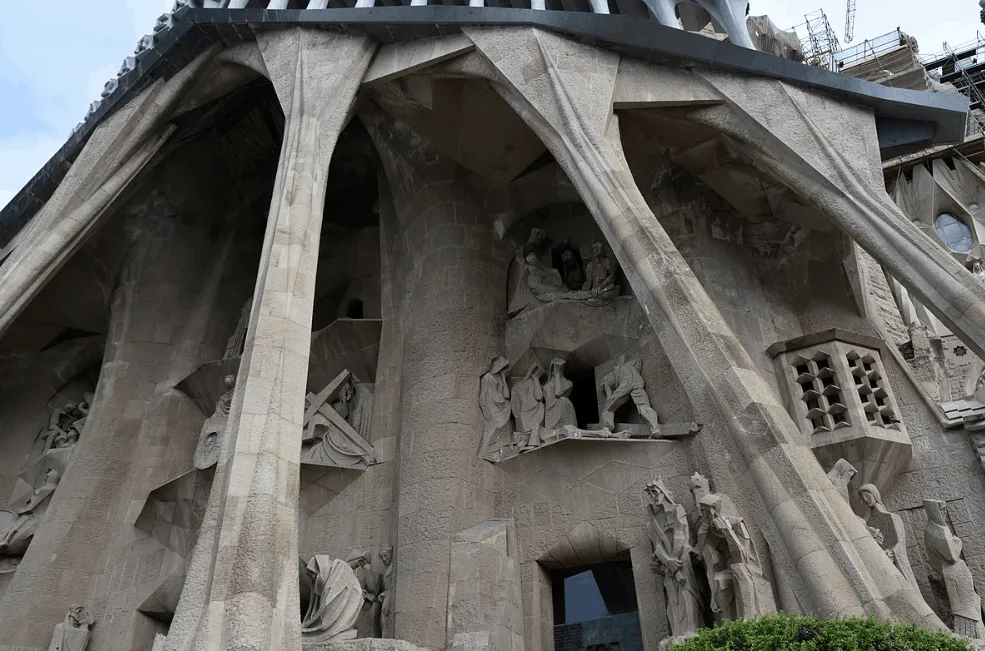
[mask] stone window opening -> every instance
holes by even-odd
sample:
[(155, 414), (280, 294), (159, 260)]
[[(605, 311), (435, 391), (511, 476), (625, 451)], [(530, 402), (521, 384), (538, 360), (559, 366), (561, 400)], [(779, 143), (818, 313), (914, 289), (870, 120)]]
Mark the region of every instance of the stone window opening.
[(873, 355), (869, 354), (860, 355), (857, 351), (853, 350), (846, 355), (846, 359), (853, 376), (856, 389), (868, 422), (872, 425), (889, 429), (899, 429), (899, 419), (890, 401), (884, 378), (877, 362)]
[(643, 651), (639, 620), (639, 611), (632, 565), (630, 561), (616, 561), (550, 571), (553, 612), (555, 651), (580, 651), (593, 647), (626, 651)]
[(817, 351), (811, 358), (799, 356), (792, 361), (797, 374), (796, 383), (800, 386), (801, 398), (806, 407), (806, 417), (815, 432), (826, 432), (851, 425), (839, 382), (830, 356), (825, 351)]

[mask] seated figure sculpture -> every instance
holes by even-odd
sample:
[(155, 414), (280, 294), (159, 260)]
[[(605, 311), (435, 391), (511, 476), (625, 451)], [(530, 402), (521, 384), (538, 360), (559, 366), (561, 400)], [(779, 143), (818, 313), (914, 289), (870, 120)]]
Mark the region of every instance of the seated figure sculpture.
[(648, 396), (645, 390), (645, 382), (641, 374), (642, 359), (637, 358), (627, 362), (624, 356), (619, 356), (615, 368), (603, 377), (601, 384), (606, 398), (601, 415), (602, 425), (611, 430), (615, 430), (615, 411), (631, 398), (636, 406), (639, 413), (649, 424), (652, 435), (656, 436), (660, 434), (660, 429), (656, 412), (652, 408)]
[(370, 386), (355, 382), (350, 371), (343, 371), (319, 395), (309, 393), (306, 398), (304, 428), (301, 457), (302, 463), (343, 468), (364, 468), (375, 463), (374, 450), (368, 439), (370, 435), (373, 397)]
[(353, 639), (357, 636), (355, 625), (363, 606), (363, 590), (351, 566), (340, 559), (333, 559), (325, 555), (316, 555), (308, 563), (306, 569), (307, 577), (312, 583), (310, 599), (306, 613), (302, 620), (302, 639), (303, 643)]
[(84, 607), (79, 605), (74, 605), (65, 617), (64, 621), (56, 625), (48, 651), (84, 651), (88, 646), (93, 619)]
[(195, 469), (203, 470), (217, 464), (220, 455), (223, 435), (228, 420), (236, 379), (234, 375), (228, 375), (223, 380), (225, 391), (218, 400), (214, 412), (203, 424), (194, 454), (193, 461)]
[(712, 594), (711, 604), (712, 612), (722, 619), (748, 619), (775, 612), (776, 608), (771, 586), (764, 576), (759, 557), (743, 518), (725, 515), (723, 501), (719, 495), (711, 494), (702, 498), (699, 503), (701, 518), (697, 536), (697, 544), (705, 563), (708, 581)]
[(952, 628), (956, 634), (979, 640), (985, 639), (985, 626), (982, 619), (981, 598), (976, 592), (972, 574), (967, 564), (962, 557), (963, 540), (954, 535), (946, 521), (946, 503), (942, 501), (924, 499), (923, 504), (928, 517), (924, 538), (929, 565), (937, 572), (942, 579), (947, 592), (953, 618)]
[(20, 555), (25, 552), (35, 534), (50, 497), (57, 486), (60, 476), (57, 470), (49, 469), (46, 474), (44, 484), (35, 490), (27, 499), (6, 509), (0, 509), (0, 555)]

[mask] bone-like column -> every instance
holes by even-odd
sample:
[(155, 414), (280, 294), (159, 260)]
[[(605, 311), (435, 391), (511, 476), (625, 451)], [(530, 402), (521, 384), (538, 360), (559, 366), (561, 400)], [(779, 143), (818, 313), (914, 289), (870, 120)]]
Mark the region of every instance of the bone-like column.
[(737, 153), (750, 163), (792, 189), (844, 231), (926, 306), (949, 328), (980, 356), (985, 356), (985, 285), (910, 222), (884, 189), (874, 117), (869, 109), (846, 105), (822, 94), (803, 90), (772, 80), (748, 79), (708, 72), (700, 74), (726, 98), (726, 105), (692, 111), (689, 118), (720, 130), (734, 142)]
[[(499, 30), (465, 30), (494, 70), (487, 71), (496, 90), (541, 137), (578, 189), (616, 255), (663, 348), (704, 422), (715, 423), (696, 438), (717, 478), (749, 487), (743, 498), (748, 504), (756, 494), (768, 518), (758, 522), (772, 549), (795, 564), (803, 607), (826, 616), (894, 616), (943, 629), (943, 624), (913, 587), (901, 576), (829, 482), (786, 411), (654, 215), (636, 185), (622, 151), (617, 121), (610, 110), (618, 59), (616, 55), (532, 29)], [(539, 62), (513, 56), (516, 51), (542, 54)]]
[(24, 228), (28, 230), (10, 257), (0, 268), (0, 336), (4, 333), (29, 304), (103, 222), (115, 201), (151, 161), (174, 131), (165, 124), (200, 72), (215, 54), (211, 49), (169, 80), (159, 80), (109, 117), (93, 131), (82, 151), (46, 205)]
[(375, 47), (367, 38), (297, 28), (258, 35), (258, 42), (269, 74), (285, 112), (286, 124), (246, 342), (212, 492), (179, 606), (165, 647), (167, 651), (297, 651), (301, 650), (298, 571), (298, 512), (300, 447), (318, 253), (329, 163), (339, 135), (348, 120), (358, 87)]

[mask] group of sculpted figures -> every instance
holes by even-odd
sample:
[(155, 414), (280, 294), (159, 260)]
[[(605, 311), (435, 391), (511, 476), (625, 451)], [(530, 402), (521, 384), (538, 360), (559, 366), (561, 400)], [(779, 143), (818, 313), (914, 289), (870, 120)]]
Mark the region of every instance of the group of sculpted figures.
[[(690, 521), (683, 506), (677, 502), (660, 478), (650, 483), (643, 488), (648, 498), (648, 532), (652, 547), (651, 570), (661, 578), (666, 595), (666, 607), (671, 634), (666, 643), (682, 641), (694, 635), (703, 622), (705, 604), (709, 608), (715, 620), (750, 618), (773, 612), (776, 608), (771, 586), (763, 574), (761, 562), (748, 529), (733, 502), (728, 496), (712, 492), (708, 480), (696, 472), (689, 480), (697, 508), (695, 515)], [(699, 581), (696, 565), (703, 568), (703, 581)]]
[(384, 567), (382, 572), (373, 571), (370, 556), (363, 552), (353, 551), (345, 562), (326, 555), (316, 555), (308, 562), (303, 579), (310, 585), (308, 608), (302, 619), (302, 637), (305, 642), (314, 643), (361, 638), (378, 638), (391, 634), (393, 586), (392, 548), (387, 548), (379, 552), (378, 557)]
[(551, 265), (544, 265), (541, 260), (547, 253), (547, 234), (542, 228), (532, 228), (526, 245), (517, 248), (515, 268), (519, 273), (513, 284), (508, 311), (511, 316), (518, 314), (525, 309), (556, 301), (576, 301), (592, 306), (600, 306), (610, 303), (619, 293), (620, 289), (616, 282), (617, 270), (601, 242), (592, 242), (590, 258), (584, 262), (579, 248), (566, 239), (550, 249)]
[[(928, 520), (924, 534), (924, 543), (928, 564), (944, 584), (952, 614), (952, 629), (956, 634), (985, 641), (985, 627), (982, 616), (981, 599), (975, 590), (973, 576), (962, 556), (963, 541), (954, 534), (946, 521), (947, 505), (942, 500), (924, 499), (923, 504)], [(865, 484), (858, 489), (857, 494), (868, 511), (868, 516), (863, 520), (870, 532), (906, 580), (919, 590), (919, 586), (912, 570), (907, 552), (907, 536), (901, 517), (887, 508), (877, 487), (872, 484)], [(848, 501), (848, 486), (857, 471), (851, 464), (841, 458), (827, 475), (841, 495)]]
[(601, 412), (601, 430), (582, 430), (578, 428), (576, 413), (570, 397), (574, 384), (564, 376), (565, 359), (553, 359), (545, 381), (543, 367), (536, 360), (511, 388), (506, 376), (509, 364), (504, 357), (495, 357), (488, 372), (480, 379), (479, 404), (485, 421), (480, 453), (487, 458), (501, 460), (519, 453), (535, 449), (548, 442), (567, 437), (608, 438), (625, 438), (624, 433), (616, 432), (615, 411), (631, 399), (648, 424), (650, 435), (656, 438), (660, 433), (657, 415), (650, 403), (641, 372), (641, 360), (619, 358), (614, 368), (603, 377), (601, 384), (605, 399)]
[[(318, 394), (308, 393), (305, 399), (305, 413), (303, 425), (301, 462), (306, 464), (347, 468), (364, 468), (375, 463), (374, 448), (368, 440), (370, 435), (373, 396), (371, 385), (359, 383), (347, 369), (341, 373)], [(235, 376), (229, 375), (223, 379), (225, 390), (217, 402), (214, 412), (203, 424), (194, 456), (194, 466), (202, 471), (216, 464), (219, 459), (223, 435), (228, 419), (236, 380)]]

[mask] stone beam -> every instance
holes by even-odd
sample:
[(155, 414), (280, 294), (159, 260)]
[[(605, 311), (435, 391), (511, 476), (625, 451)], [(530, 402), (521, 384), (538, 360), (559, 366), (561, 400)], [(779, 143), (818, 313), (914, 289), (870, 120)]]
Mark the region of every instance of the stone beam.
[(985, 356), (985, 285), (925, 234), (915, 227), (885, 191), (875, 121), (870, 109), (843, 103), (822, 94), (797, 88), (775, 80), (741, 78), (710, 72), (697, 73), (725, 97), (726, 105), (696, 109), (689, 115), (695, 122), (716, 128), (733, 141), (735, 151), (746, 161), (793, 190), (830, 219), (907, 288), (979, 356)]
[[(919, 621), (938, 630), (945, 627), (916, 590), (902, 577), (831, 485), (784, 408), (660, 224), (637, 187), (624, 156), (611, 103), (619, 56), (534, 29), (467, 29), (467, 33), (495, 71), (490, 80), (502, 96), (539, 135), (571, 179), (608, 240), (678, 377), (684, 382), (698, 418), (710, 424), (695, 440), (720, 484), (748, 486), (745, 508), (767, 514), (759, 523), (774, 555), (792, 563), (802, 608), (825, 617), (871, 615)], [(514, 57), (516, 51), (528, 52), (528, 57)]]
[(318, 253), (329, 165), (338, 137), (348, 120), (357, 90), (376, 47), (367, 39), (311, 29), (297, 28), (258, 35), (262, 56), (285, 113), (285, 133), (262, 252), (248, 333), (213, 488), (183, 593), (165, 647), (166, 651), (297, 651), (301, 648), (298, 567), (298, 508), (300, 448)]
[(174, 131), (167, 123), (196, 80), (198, 75), (212, 58), (215, 50), (209, 50), (169, 80), (160, 79), (103, 122), (93, 133), (56, 192), (29, 225), (29, 231), (0, 269), (0, 337), (30, 303), (104, 221), (114, 203), (155, 156)]

